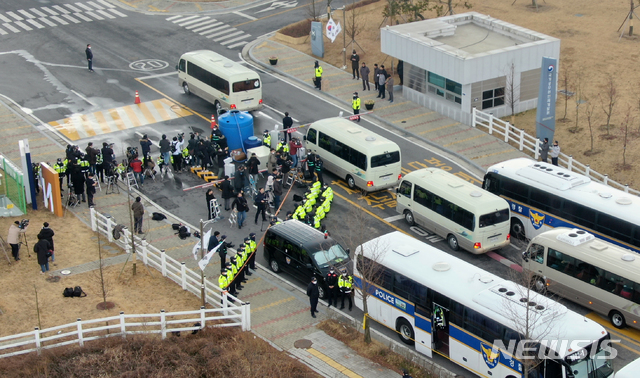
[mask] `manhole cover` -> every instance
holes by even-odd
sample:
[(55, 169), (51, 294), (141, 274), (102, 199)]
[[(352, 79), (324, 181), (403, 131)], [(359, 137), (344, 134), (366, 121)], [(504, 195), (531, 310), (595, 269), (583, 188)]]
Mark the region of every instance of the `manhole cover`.
[(61, 281), (60, 280), (60, 276), (51, 276), (46, 278), (46, 281), (53, 283)]
[(69, 270), (62, 270), (60, 273), (63, 275), (68, 275), (72, 272)]
[(311, 347), (312, 345), (312, 341), (305, 339), (301, 339), (294, 342), (294, 347), (302, 349), (307, 349)]

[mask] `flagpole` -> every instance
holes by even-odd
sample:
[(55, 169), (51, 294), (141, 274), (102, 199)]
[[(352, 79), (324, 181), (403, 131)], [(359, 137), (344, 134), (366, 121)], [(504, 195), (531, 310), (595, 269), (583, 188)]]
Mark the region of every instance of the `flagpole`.
[[(345, 69), (347, 68), (346, 61), (346, 28), (345, 31), (343, 33), (343, 69)], [(345, 29), (347, 25), (346, 20), (346, 5), (343, 5), (342, 9), (343, 11), (343, 22), (345, 22)]]
[[(201, 269), (201, 302), (202, 302), (201, 306), (205, 307), (206, 301), (206, 296), (204, 282), (205, 277), (204, 276), (204, 269)], [(202, 260), (205, 256), (204, 236), (203, 229), (203, 221), (204, 220), (200, 219), (200, 234), (201, 254), (201, 258)]]

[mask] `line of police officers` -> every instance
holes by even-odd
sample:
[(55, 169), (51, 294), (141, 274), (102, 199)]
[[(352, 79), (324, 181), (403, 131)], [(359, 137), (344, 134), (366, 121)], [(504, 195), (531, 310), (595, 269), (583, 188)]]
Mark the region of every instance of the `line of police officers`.
[(226, 235), (218, 236), (220, 232), (216, 232), (209, 242), (209, 250), (215, 247), (217, 242), (222, 244), (218, 250), (221, 260), (221, 274), (218, 281), (219, 287), (223, 292), (227, 292), (233, 296), (237, 296), (239, 291), (243, 288), (242, 283), (246, 282), (246, 276), (252, 276), (251, 270), (255, 271), (255, 256), (257, 248), (255, 233), (250, 233), (249, 236), (244, 238), (243, 243), (239, 245), (234, 256), (230, 257), (229, 262), (226, 262), (226, 256), (229, 248), (234, 246), (226, 241)]

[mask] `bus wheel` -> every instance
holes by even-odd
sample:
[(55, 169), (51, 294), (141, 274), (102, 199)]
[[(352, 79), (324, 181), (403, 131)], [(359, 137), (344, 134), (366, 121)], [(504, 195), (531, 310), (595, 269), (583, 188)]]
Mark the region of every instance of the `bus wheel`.
[(609, 316), (610, 320), (614, 327), (618, 328), (619, 329), (625, 328), (626, 324), (626, 322), (624, 316), (619, 312), (614, 310), (610, 312)]
[(278, 262), (274, 259), (272, 258), (269, 263), (270, 267), (271, 268), (273, 272), (278, 273), (280, 272), (280, 270)]
[(526, 237), (524, 226), (520, 220), (512, 217), (511, 222), (510, 230), (511, 234), (511, 237), (515, 238), (519, 240), (524, 240)]
[(183, 85), (183, 89), (185, 94), (190, 95), (191, 93), (189, 88), (188, 83), (184, 82)]
[(405, 210), (404, 216), (407, 223), (411, 226), (415, 225), (414, 217), (413, 216), (412, 212), (407, 210), (406, 212)]
[(352, 176), (348, 175), (346, 177), (346, 181), (348, 186), (350, 189), (354, 189), (356, 188), (355, 181)]
[(542, 278), (538, 276), (534, 276), (532, 279), (531, 285), (534, 289), (537, 292), (543, 294), (546, 292), (546, 286), (545, 282)]
[(398, 332), (401, 341), (408, 345), (414, 345), (415, 334), (411, 325), (407, 320), (403, 318), (399, 318), (397, 321), (396, 329)]
[(454, 251), (458, 251), (459, 249), (459, 245), (456, 237), (455, 236), (450, 234), (449, 236), (448, 234), (447, 241), (448, 243), (450, 248)]

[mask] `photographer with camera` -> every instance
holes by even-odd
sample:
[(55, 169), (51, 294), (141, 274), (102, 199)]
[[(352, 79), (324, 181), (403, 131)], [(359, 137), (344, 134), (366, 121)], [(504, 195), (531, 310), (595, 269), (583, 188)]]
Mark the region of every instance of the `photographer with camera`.
[(260, 214), (262, 214), (262, 220), (267, 222), (265, 210), (266, 212), (266, 207), (267, 197), (264, 188), (260, 188), (260, 190), (255, 199), (254, 204), (257, 206), (257, 210), (254, 222), (256, 225)]
[(25, 233), (29, 224), (29, 219), (23, 219), (20, 221), (16, 221), (11, 225), (8, 233), (7, 242), (11, 247), (13, 257), (15, 261), (19, 261), (20, 259), (19, 255), (20, 235)]
[(144, 134), (143, 137), (139, 141), (141, 148), (143, 158), (145, 158), (149, 157), (150, 153), (150, 149), (152, 145), (152, 143), (149, 138), (147, 134)]
[[(171, 154), (173, 158), (173, 168), (175, 173), (178, 173), (182, 168), (182, 150), (183, 142), (177, 139), (179, 137), (173, 137), (173, 141), (171, 143)], [(178, 134), (179, 136), (182, 134)]]
[(103, 147), (101, 151), (102, 153), (103, 163), (105, 167), (114, 163), (115, 159), (115, 157), (113, 149), (113, 144), (109, 144), (105, 142), (103, 142)]

